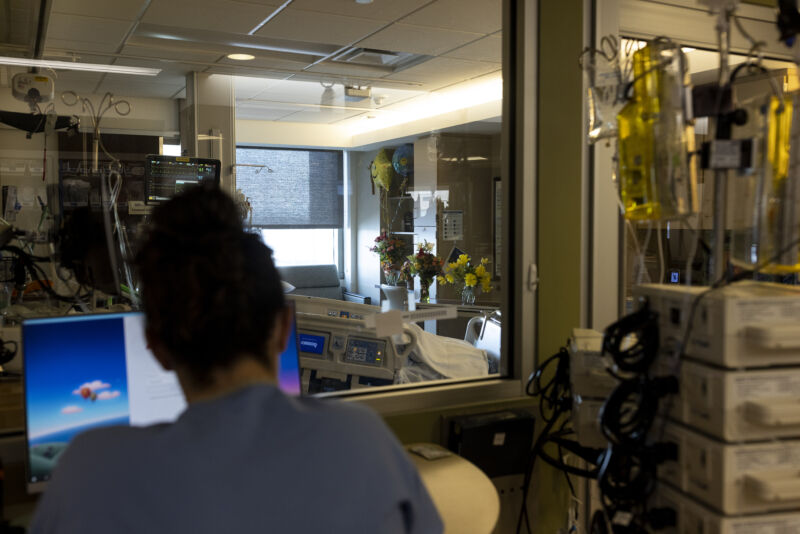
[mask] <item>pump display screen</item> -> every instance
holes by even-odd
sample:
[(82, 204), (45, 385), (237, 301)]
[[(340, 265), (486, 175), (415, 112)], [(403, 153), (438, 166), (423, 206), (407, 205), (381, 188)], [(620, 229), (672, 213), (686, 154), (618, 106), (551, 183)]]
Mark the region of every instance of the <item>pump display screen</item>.
[(385, 352), (385, 341), (369, 340), (349, 338), (347, 342), (346, 350), (344, 356), (345, 361), (353, 363), (359, 363), (373, 365), (383, 365), (383, 361)]
[(300, 351), (306, 353), (320, 355), (324, 354), (325, 344), (325, 337), (323, 336), (304, 333), (300, 333), (298, 337), (299, 339)]
[(219, 184), (220, 170), (221, 165), (220, 160), (156, 155), (147, 155), (146, 159), (145, 172), (145, 198), (146, 204), (158, 204), (171, 198), (185, 189), (210, 181), (217, 185)]

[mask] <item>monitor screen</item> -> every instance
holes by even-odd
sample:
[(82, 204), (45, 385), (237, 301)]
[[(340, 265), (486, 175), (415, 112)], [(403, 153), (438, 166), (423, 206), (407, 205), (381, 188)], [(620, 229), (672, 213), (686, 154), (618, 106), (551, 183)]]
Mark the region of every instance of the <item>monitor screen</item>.
[[(186, 403), (176, 375), (164, 370), (147, 347), (144, 332), (144, 316), (139, 313), (84, 315), (26, 320), (22, 327), (27, 455), (27, 480), (29, 492), (43, 489), (61, 454), (73, 437), (84, 430), (109, 425), (143, 426), (175, 420), (185, 409)], [(288, 394), (300, 394), (300, 383), (295, 320), (287, 349), (279, 358), (279, 386)]]
[(292, 321), (290, 334), (286, 349), (279, 355), (278, 370), (278, 382), (279, 386), (284, 393), (291, 395), (299, 395), (301, 392), (301, 384), (299, 363), (298, 340), (294, 303), (290, 302), (286, 304), (290, 306), (292, 313)]
[(210, 181), (217, 185), (219, 184), (221, 162), (219, 160), (183, 157), (176, 156), (148, 155), (145, 161), (145, 204), (158, 204), (171, 198), (185, 189)]

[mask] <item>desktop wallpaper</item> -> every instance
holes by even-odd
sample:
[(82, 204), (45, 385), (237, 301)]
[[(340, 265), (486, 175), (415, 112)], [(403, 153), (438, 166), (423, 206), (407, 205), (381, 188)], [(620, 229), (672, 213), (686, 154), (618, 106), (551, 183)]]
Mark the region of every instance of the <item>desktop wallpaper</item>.
[(279, 356), (278, 371), (278, 383), (281, 390), (285, 393), (291, 395), (300, 395), (301, 390), (299, 364), (299, 358), (297, 340), (296, 323), (296, 319), (293, 319), (289, 341), (286, 350)]
[(86, 320), (66, 318), (31, 321), (23, 324), (26, 410), (31, 482), (46, 479), (69, 441), (77, 434), (93, 427), (129, 423), (124, 331), (122, 316)]

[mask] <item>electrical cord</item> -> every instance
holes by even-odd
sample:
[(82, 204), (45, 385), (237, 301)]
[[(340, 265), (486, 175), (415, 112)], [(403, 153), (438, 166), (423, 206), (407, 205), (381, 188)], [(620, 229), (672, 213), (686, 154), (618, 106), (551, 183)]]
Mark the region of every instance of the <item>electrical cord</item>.
[[(570, 353), (563, 346), (558, 352), (545, 360), (529, 378), (525, 390), (529, 396), (540, 398), (539, 407), (540, 415), (545, 424), (534, 443), (529, 456), (523, 483), (523, 502), (518, 519), (516, 533), (520, 533), (524, 522), (529, 533), (531, 532), (527, 507), (527, 499), (535, 465), (537, 458), (563, 473), (572, 496), (576, 494), (570, 475), (588, 478), (596, 478), (598, 473), (597, 467), (584, 469), (567, 464), (564, 458), (565, 450), (595, 466), (600, 464), (604, 450), (584, 447), (577, 442), (564, 437), (574, 433), (574, 429), (567, 427), (571, 422), (571, 413), (573, 404), (570, 380)], [(557, 452), (557, 457), (548, 454), (544, 448), (549, 444), (554, 445)], [(543, 379), (548, 370), (552, 370), (552, 376), (548, 379)], [(553, 430), (559, 421), (561, 422), (557, 430)]]
[(620, 381), (627, 378), (619, 376), (621, 372), (628, 375), (645, 373), (650, 367), (658, 354), (659, 341), (658, 328), (658, 316), (650, 310), (649, 302), (645, 302), (639, 310), (622, 318), (608, 327), (604, 333), (602, 349), (604, 354), (608, 354), (613, 360), (615, 366), (607, 370)]
[[(80, 289), (73, 295), (60, 295), (53, 290), (50, 283), (44, 281), (47, 277), (43, 270), (34, 262), (39, 261), (49, 261), (49, 258), (44, 258), (36, 256), (32, 256), (20, 248), (12, 245), (6, 245), (0, 249), (16, 255), (18, 259), (16, 271), (20, 269), (23, 274), (26, 271), (30, 274), (34, 281), (38, 282), (40, 288), (53, 298), (59, 301), (64, 302), (75, 303), (83, 298), (80, 294)], [(15, 279), (17, 279), (20, 272), (15, 272)]]

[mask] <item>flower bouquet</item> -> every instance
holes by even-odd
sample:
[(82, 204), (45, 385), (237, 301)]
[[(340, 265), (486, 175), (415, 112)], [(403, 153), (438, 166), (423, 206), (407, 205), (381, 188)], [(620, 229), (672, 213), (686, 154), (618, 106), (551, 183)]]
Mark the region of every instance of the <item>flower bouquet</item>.
[(476, 287), (480, 284), (481, 292), (488, 293), (493, 289), (491, 285), (491, 275), (487, 269), (488, 258), (481, 258), (479, 265), (473, 265), (470, 256), (466, 254), (461, 254), (456, 261), (449, 264), (444, 274), (439, 276), (440, 283), (447, 284), (453, 284), (460, 288), (461, 296), (463, 305), (473, 305), (476, 297), (475, 293)]
[(402, 266), (405, 256), (405, 252), (406, 242), (400, 239), (392, 238), (385, 233), (382, 233), (374, 239), (375, 245), (369, 249), (379, 255), (381, 267), (384, 272), (385, 280), (388, 285), (397, 285), (406, 279), (405, 275), (402, 271)]
[(425, 241), (418, 245), (416, 254), (409, 255), (403, 266), (402, 270), (408, 280), (415, 276), (420, 276), (420, 302), (429, 302), (430, 299), (429, 292), (430, 285), (436, 277), (443, 273), (444, 262), (433, 253), (434, 244)]

